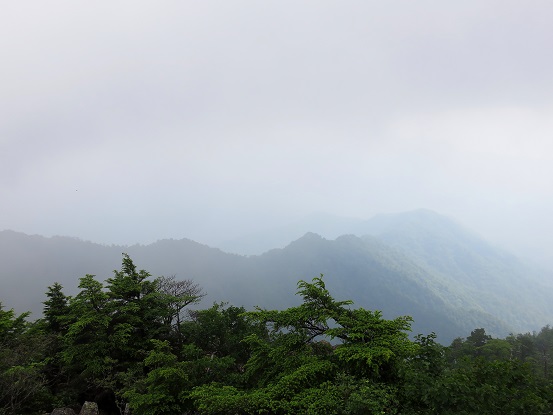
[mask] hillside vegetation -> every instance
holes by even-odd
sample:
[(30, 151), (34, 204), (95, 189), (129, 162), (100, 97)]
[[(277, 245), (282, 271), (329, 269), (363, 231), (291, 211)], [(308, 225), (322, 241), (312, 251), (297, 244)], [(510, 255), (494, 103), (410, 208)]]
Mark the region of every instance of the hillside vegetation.
[(78, 278), (88, 273), (101, 276), (109, 275), (123, 252), (140, 259), (142, 265), (154, 274), (194, 280), (203, 287), (207, 295), (200, 307), (222, 301), (248, 309), (261, 305), (270, 308), (281, 309), (295, 305), (294, 287), (297, 280), (324, 274), (327, 286), (340, 298), (348, 298), (364, 308), (381, 310), (386, 319), (408, 314), (414, 318), (413, 334), (435, 332), (440, 342), (447, 343), (459, 336), (466, 336), (476, 327), (484, 327), (494, 336), (505, 336), (512, 332), (524, 332), (537, 330), (553, 321), (553, 304), (550, 300), (551, 285), (550, 276), (525, 264), (512, 255), (495, 248), (449, 219), (432, 212), (423, 210), (404, 214), (376, 217), (366, 222), (339, 224), (332, 227), (336, 233), (341, 226), (355, 232), (331, 240), (310, 232), (281, 248), (250, 256), (232, 254), (189, 240), (163, 240), (149, 245), (119, 246), (105, 246), (66, 237), (45, 238), (8, 231), (0, 232), (0, 277), (4, 304), (20, 312), (32, 311), (34, 317), (39, 317), (42, 311), (40, 305), (45, 287), (55, 281), (61, 282), (69, 295), (77, 292)]
[[(258, 307), (252, 311), (222, 303), (200, 310), (190, 308), (203, 297), (202, 288), (191, 280), (180, 280), (170, 277), (152, 278), (148, 272), (138, 269), (130, 257), (124, 253), (121, 269), (102, 282), (90, 274), (80, 277), (78, 293), (68, 296), (59, 282), (49, 286), (43, 300), (43, 317), (35, 321), (0, 306), (0, 414), (40, 414), (58, 407), (78, 408), (86, 401), (96, 401), (103, 414), (133, 413), (138, 415), (201, 414), (209, 415), (238, 414), (456, 414), (539, 415), (553, 412), (553, 376), (548, 364), (553, 354), (553, 329), (546, 325), (539, 333), (511, 335), (503, 339), (491, 337), (484, 328), (476, 328), (465, 338), (455, 338), (448, 348), (438, 344), (434, 332), (409, 338), (412, 320), (409, 315), (386, 319), (380, 311), (359, 307), (347, 299), (336, 299), (329, 289), (323, 276), (297, 282), (298, 305), (279, 310)], [(352, 243), (361, 243), (358, 239), (345, 238)]]

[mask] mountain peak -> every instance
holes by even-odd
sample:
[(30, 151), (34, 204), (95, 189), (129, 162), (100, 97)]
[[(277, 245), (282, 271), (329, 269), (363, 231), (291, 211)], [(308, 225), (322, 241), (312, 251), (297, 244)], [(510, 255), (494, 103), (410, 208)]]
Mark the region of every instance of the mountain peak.
[(300, 245), (311, 244), (315, 242), (318, 242), (325, 241), (327, 240), (320, 235), (316, 233), (312, 232), (307, 232), (300, 238), (290, 243), (288, 246), (296, 245)]

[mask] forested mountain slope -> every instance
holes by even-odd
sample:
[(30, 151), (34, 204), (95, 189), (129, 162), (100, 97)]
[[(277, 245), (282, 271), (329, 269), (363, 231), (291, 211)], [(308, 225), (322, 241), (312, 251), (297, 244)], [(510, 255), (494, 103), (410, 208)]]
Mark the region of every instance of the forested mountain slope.
[(553, 322), (553, 308), (548, 300), (550, 290), (534, 271), (511, 256), (492, 247), (446, 218), (428, 211), (418, 211), (400, 215), (377, 218), (357, 225), (358, 233), (366, 236), (343, 235), (331, 241), (311, 232), (281, 249), (273, 249), (261, 255), (247, 257), (228, 253), (188, 240), (164, 240), (145, 246), (105, 246), (66, 237), (45, 238), (8, 231), (0, 232), (0, 280), (2, 285), (0, 299), (6, 307), (15, 307), (17, 311), (32, 310), (35, 317), (39, 316), (47, 287), (57, 281), (64, 286), (68, 295), (75, 292), (78, 279), (86, 274), (96, 274), (100, 280), (111, 277), (124, 252), (128, 253), (140, 268), (146, 269), (155, 276), (175, 276), (179, 279), (194, 279), (208, 294), (201, 306), (221, 301), (250, 308), (259, 305), (269, 308), (283, 308), (291, 306), (297, 299), (294, 295), (294, 287), (299, 279), (307, 280), (324, 273), (326, 283), (339, 299), (352, 299), (358, 307), (382, 310), (387, 319), (407, 314), (414, 318), (414, 333), (438, 332), (439, 340), (445, 343), (458, 336), (466, 336), (473, 328), (484, 327), (491, 335), (504, 336), (510, 332), (524, 332), (534, 330)]
[(551, 299), (551, 275), (526, 264), (511, 254), (495, 247), (450, 219), (428, 210), (419, 210), (403, 214), (378, 216), (360, 226), (361, 232), (366, 233), (403, 253), (426, 270), (440, 276), (446, 285), (462, 292), (476, 303), (486, 312), (499, 316), (516, 331), (527, 330), (537, 320), (547, 322), (553, 314), (553, 303)]

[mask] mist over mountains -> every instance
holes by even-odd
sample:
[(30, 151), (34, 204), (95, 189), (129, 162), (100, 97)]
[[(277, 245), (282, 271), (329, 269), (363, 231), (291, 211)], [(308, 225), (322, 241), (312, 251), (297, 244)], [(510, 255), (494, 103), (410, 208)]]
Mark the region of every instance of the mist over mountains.
[[(284, 308), (300, 302), (294, 295), (297, 281), (301, 279), (308, 280), (323, 273), (328, 288), (337, 300), (352, 299), (355, 307), (382, 310), (385, 318), (407, 315), (414, 317), (413, 333), (436, 332), (443, 343), (456, 337), (468, 335), (473, 328), (484, 327), (491, 335), (504, 336), (511, 332), (524, 332), (538, 329), (553, 322), (553, 305), (550, 298), (552, 276), (521, 261), (511, 254), (496, 248), (450, 219), (425, 209), (396, 215), (380, 215), (365, 221), (314, 216), (310, 227), (319, 233), (308, 232), (294, 238), (295, 227), (281, 228), (277, 232), (253, 235), (236, 242), (234, 251), (250, 254), (246, 256), (207, 246), (188, 239), (162, 240), (149, 245), (107, 246), (67, 237), (46, 238), (9, 231), (0, 231), (0, 280), (2, 284), (0, 299), (6, 308), (14, 307), (19, 312), (31, 309), (34, 317), (39, 317), (46, 288), (56, 281), (62, 283), (68, 295), (77, 292), (78, 279), (86, 274), (95, 274), (100, 281), (112, 276), (112, 271), (120, 267), (122, 251), (128, 253), (139, 268), (149, 271), (154, 277), (175, 275), (179, 279), (194, 279), (208, 294), (201, 306), (220, 300), (247, 307)], [(258, 254), (252, 255), (257, 246)]]

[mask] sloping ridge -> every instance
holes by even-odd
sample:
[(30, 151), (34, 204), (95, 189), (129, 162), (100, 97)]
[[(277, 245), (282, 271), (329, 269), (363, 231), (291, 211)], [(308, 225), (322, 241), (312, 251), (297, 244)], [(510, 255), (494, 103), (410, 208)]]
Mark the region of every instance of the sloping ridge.
[(256, 258), (260, 269), (264, 269), (269, 291), (277, 290), (280, 283), (293, 284), (300, 278), (304, 280), (324, 273), (327, 286), (337, 299), (350, 299), (354, 301), (354, 306), (383, 311), (385, 317), (390, 318), (402, 315), (408, 315), (414, 318), (413, 333), (429, 333), (434, 330), (444, 340), (448, 341), (455, 337), (469, 333), (474, 328), (483, 326), (492, 333), (507, 334), (512, 328), (500, 319), (487, 313), (468, 297), (451, 290), (441, 276), (429, 272), (405, 255), (375, 239), (361, 238), (351, 235), (342, 236), (333, 241), (309, 234), (280, 250), (274, 250)]
[(298, 279), (308, 280), (322, 274), (331, 293), (339, 300), (352, 299), (355, 307), (382, 311), (386, 319), (408, 314), (414, 318), (414, 333), (436, 332), (443, 343), (455, 337), (468, 335), (473, 328), (484, 327), (490, 333), (500, 336), (510, 333), (538, 329), (552, 321), (553, 311), (547, 300), (548, 290), (530, 270), (511, 256), (490, 246), (452, 221), (429, 211), (417, 211), (393, 217), (377, 217), (360, 225), (355, 234), (364, 236), (345, 235), (331, 241), (313, 233), (308, 233), (281, 249), (274, 249), (261, 255), (248, 257), (227, 253), (187, 239), (159, 241), (148, 246), (105, 246), (66, 237), (47, 238), (6, 231), (0, 232), (0, 279), (3, 284), (0, 301), (20, 312), (31, 309), (38, 317), (47, 286), (58, 280), (70, 295), (75, 293), (79, 278), (88, 273), (97, 275), (100, 281), (111, 277), (113, 268), (119, 268), (122, 252), (129, 253), (139, 268), (148, 270), (153, 276), (174, 275), (181, 279), (194, 279), (208, 294), (202, 306), (222, 301), (249, 307), (284, 308), (300, 302), (295, 293)]
[(418, 210), (402, 214), (377, 216), (363, 225), (363, 231), (401, 252), (426, 270), (430, 274), (436, 275), (449, 287), (462, 297), (469, 297), (485, 312), (497, 316), (507, 323), (513, 331), (526, 331), (539, 328), (550, 322), (553, 315), (553, 305), (550, 299), (550, 276), (524, 263), (509, 253), (495, 247), (449, 218), (427, 210)]

